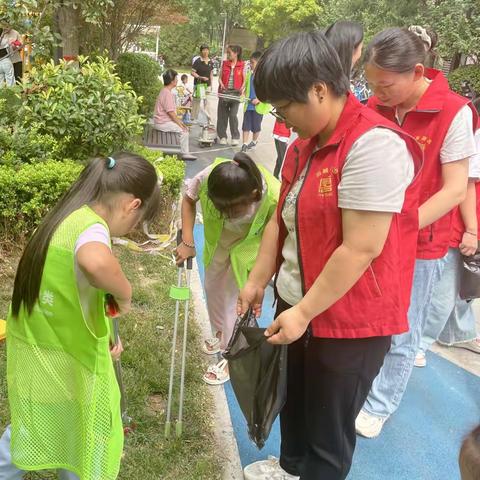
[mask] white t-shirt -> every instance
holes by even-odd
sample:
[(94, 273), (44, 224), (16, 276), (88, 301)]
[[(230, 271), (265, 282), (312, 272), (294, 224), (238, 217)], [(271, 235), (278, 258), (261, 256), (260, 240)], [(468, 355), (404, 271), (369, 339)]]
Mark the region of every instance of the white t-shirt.
[[(412, 157), (403, 139), (393, 131), (383, 128), (374, 128), (357, 139), (346, 158), (338, 191), (338, 207), (344, 209), (398, 213), (402, 210), (406, 190), (414, 176), (414, 166)], [(283, 260), (277, 279), (277, 287), (280, 297), (291, 305), (297, 304), (303, 297), (297, 247), (296, 222), (296, 206), (298, 193), (305, 179), (306, 167), (286, 198), (282, 212), (282, 216), (288, 232), (282, 252)]]
[(469, 166), (469, 178), (473, 179), (480, 180), (480, 129), (476, 130), (474, 138), (476, 145), (476, 153), (470, 157)]
[(473, 130), (473, 115), (470, 107), (466, 105), (459, 110), (454, 118), (445, 137), (440, 154), (440, 159), (441, 163), (448, 163), (468, 158), (476, 154), (476, 145)]
[(96, 310), (97, 289), (93, 287), (77, 264), (76, 256), (79, 249), (84, 245), (91, 242), (99, 242), (104, 244), (111, 250), (110, 236), (108, 231), (103, 224), (97, 223), (86, 229), (78, 238), (75, 245), (75, 268), (78, 291), (81, 305), (85, 319), (90, 328), (94, 330)]

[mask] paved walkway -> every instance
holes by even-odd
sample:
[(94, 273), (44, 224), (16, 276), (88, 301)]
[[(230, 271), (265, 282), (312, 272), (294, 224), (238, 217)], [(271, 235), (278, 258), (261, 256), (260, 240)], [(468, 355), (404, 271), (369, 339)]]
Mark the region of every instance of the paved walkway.
[[(352, 480), (456, 480), (460, 478), (457, 465), (458, 452), (462, 439), (480, 420), (480, 355), (453, 348), (449, 349), (435, 346), (434, 351), (427, 354), (428, 367), (421, 369), (415, 369), (401, 405), (395, 416), (386, 424), (380, 437), (373, 440), (359, 438), (352, 470), (348, 478)], [(269, 440), (260, 453), (248, 438), (245, 421), (236, 401), (230, 384), (226, 384), (225, 390), (241, 460), (243, 466), (270, 455), (278, 456), (280, 441), (278, 422), (274, 425)], [(230, 147), (201, 149), (196, 146), (195, 134), (199, 127), (192, 127), (191, 150), (199, 153), (199, 160), (187, 164), (187, 179), (210, 164), (218, 156), (232, 158), (237, 150)], [(274, 120), (270, 114), (264, 120), (259, 147), (251, 154), (255, 160), (272, 170), (276, 156), (273, 140), (271, 136)], [(273, 317), (272, 305), (273, 293), (269, 288), (264, 305), (264, 312), (259, 324), (266, 326)], [(198, 224), (195, 228), (195, 239), (197, 246), (197, 258), (201, 259), (203, 248), (203, 227)], [(200, 275), (203, 283), (204, 277), (203, 265), (199, 262)], [(243, 115), (239, 112), (240, 121)]]

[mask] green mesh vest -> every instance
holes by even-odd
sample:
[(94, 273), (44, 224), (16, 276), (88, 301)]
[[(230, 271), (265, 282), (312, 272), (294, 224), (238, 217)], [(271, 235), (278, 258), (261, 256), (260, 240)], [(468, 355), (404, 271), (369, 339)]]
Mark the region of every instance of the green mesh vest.
[[(280, 187), (280, 182), (261, 165), (257, 165), (261, 172), (266, 184), (266, 191), (246, 237), (235, 244), (230, 251), (230, 258), (237, 285), (240, 290), (246, 282), (256, 260), (264, 229), (275, 210), (277, 205)], [(199, 196), (201, 202), (204, 225), (205, 244), (204, 249), (204, 264), (207, 269), (214, 256), (223, 228), (223, 218), (208, 197), (208, 179), (202, 183)], [(232, 161), (225, 159), (219, 158), (214, 162), (213, 167), (223, 162)]]
[(85, 206), (68, 216), (57, 229), (49, 245), (41, 283), (39, 299), (31, 316), (22, 309), (18, 318), (7, 317), (7, 377), (12, 427), (11, 454), (16, 466), (24, 470), (63, 468), (72, 471), (83, 480), (114, 480), (118, 474), (123, 446), (123, 435), (120, 410), (120, 395), (109, 350), (110, 324), (105, 314), (104, 298), (106, 293), (99, 290), (97, 294), (97, 315), (93, 324), (87, 324), (82, 311), (77, 286), (75, 270), (74, 247), (79, 235), (94, 223), (106, 223), (89, 208)]

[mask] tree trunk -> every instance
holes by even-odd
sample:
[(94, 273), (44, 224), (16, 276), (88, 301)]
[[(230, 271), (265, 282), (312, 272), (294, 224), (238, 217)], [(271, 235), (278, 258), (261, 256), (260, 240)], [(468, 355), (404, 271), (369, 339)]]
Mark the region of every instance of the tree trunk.
[(80, 23), (79, 8), (77, 7), (76, 9), (71, 6), (63, 6), (58, 9), (58, 22), (60, 33), (62, 38), (63, 54), (63, 58), (66, 60), (72, 60), (76, 61), (79, 53), (79, 31)]

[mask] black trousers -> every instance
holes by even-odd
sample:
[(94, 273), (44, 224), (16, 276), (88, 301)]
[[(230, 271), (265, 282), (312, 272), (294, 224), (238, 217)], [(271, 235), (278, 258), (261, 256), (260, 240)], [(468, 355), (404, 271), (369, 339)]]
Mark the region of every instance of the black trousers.
[(230, 101), (220, 98), (218, 102), (217, 113), (217, 136), (220, 138), (227, 138), (227, 127), (229, 123), (230, 125), (231, 138), (238, 140), (240, 137), (240, 135), (237, 115), (238, 113), (240, 102), (230, 100)]
[[(303, 337), (288, 347), (288, 376), (287, 401), (280, 415), (281, 433), (281, 449), (280, 466), (290, 474), (300, 476), (301, 480), (342, 480), (346, 478), (351, 466), (356, 441), (355, 420), (363, 405), (371, 386), (383, 363), (384, 358), (390, 347), (391, 337), (375, 337), (360, 339), (336, 339), (312, 337), (308, 331)], [(290, 307), (285, 301), (279, 299), (277, 315)]]
[(21, 82), (23, 74), (23, 62), (21, 61), (19, 62), (13, 63), (15, 80), (17, 83)]
[(275, 139), (275, 145), (277, 154), (277, 158), (276, 163), (273, 174), (278, 180), (280, 173), (284, 159), (287, 148), (287, 143), (281, 141), (277, 139)]

